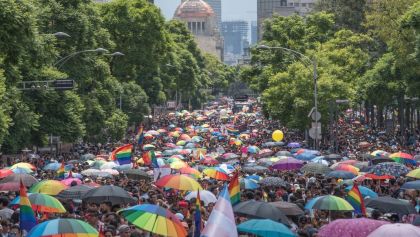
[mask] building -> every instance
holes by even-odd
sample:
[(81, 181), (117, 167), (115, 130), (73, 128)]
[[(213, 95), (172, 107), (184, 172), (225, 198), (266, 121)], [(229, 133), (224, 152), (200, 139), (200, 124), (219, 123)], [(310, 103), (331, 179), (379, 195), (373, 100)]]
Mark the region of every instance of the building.
[(223, 40), (220, 34), (219, 28), (217, 26), (217, 22), (216, 15), (211, 6), (207, 3), (202, 0), (185, 0), (178, 6), (174, 14), (174, 19), (176, 19), (185, 22), (188, 28), (193, 34), (197, 43), (198, 47), (205, 52), (212, 54), (218, 58), (223, 62)]
[(257, 21), (251, 21), (251, 45), (253, 45), (257, 44), (258, 40), (258, 28)]
[(239, 21), (230, 21), (222, 22), (221, 34), (222, 34), (224, 42), (224, 63), (231, 65), (236, 64), (237, 59), (241, 58), (244, 53), (244, 48), (249, 47), (248, 38), (248, 33), (249, 27), (247, 21), (237, 20)]
[(221, 0), (203, 0), (206, 2), (211, 6), (216, 15), (216, 19), (218, 28), (221, 29), (222, 19), (222, 7)]
[(301, 15), (305, 15), (311, 11), (315, 7), (316, 0), (257, 0), (257, 11), (258, 39), (260, 39), (262, 35), (262, 25), (265, 20), (270, 18), (275, 14), (283, 16), (289, 16), (295, 14)]

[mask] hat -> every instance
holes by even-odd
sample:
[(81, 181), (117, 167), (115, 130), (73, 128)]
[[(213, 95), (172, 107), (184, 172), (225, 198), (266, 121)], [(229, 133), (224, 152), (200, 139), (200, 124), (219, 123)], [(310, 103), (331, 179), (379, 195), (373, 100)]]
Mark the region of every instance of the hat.
[(118, 232), (120, 233), (125, 232), (130, 230), (130, 227), (127, 225), (124, 224), (122, 225), (118, 228)]
[(181, 221), (183, 221), (184, 217), (184, 215), (180, 213), (176, 213), (175, 216)]

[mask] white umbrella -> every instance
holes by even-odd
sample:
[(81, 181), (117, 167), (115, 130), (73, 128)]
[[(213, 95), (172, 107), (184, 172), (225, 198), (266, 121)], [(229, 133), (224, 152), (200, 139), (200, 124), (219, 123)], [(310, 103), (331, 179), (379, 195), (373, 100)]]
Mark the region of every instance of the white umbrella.
[(113, 169), (115, 167), (119, 166), (119, 165), (112, 161), (111, 162), (107, 162), (103, 164), (100, 168), (102, 170), (109, 169)]
[[(216, 197), (212, 192), (205, 190), (201, 190), (200, 193), (200, 198), (204, 203), (206, 207), (209, 203), (215, 203), (217, 202), (217, 198)], [(185, 198), (185, 200), (189, 200), (197, 197), (197, 191), (191, 191)]]

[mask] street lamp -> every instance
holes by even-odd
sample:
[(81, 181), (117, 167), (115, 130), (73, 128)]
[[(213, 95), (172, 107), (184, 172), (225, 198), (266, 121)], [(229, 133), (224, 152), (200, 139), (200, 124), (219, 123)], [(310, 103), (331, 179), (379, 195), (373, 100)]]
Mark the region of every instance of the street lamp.
[(58, 37), (72, 37), (70, 35), (64, 32), (58, 32), (51, 34), (55, 36)]
[(305, 65), (308, 69), (311, 65), (313, 67), (312, 72), (313, 70), (314, 91), (314, 103), (315, 123), (316, 125), (314, 129), (315, 129), (315, 149), (317, 149), (318, 145), (318, 120), (321, 118), (318, 118), (318, 107), (317, 80), (317, 63), (315, 58), (312, 59), (305, 55), (297, 51), (287, 48), (279, 46), (271, 46), (263, 45), (259, 45), (255, 48), (260, 49), (267, 49), (271, 50), (274, 49), (278, 49), (292, 53), (296, 55), (300, 56), (302, 63), (305, 59), (306, 61)]
[(78, 51), (68, 55), (62, 58), (56, 62), (55, 62), (53, 66), (57, 67), (59, 69), (70, 59), (80, 54), (89, 52), (106, 53), (108, 52), (108, 50), (103, 48), (96, 48), (98, 49), (93, 49)]

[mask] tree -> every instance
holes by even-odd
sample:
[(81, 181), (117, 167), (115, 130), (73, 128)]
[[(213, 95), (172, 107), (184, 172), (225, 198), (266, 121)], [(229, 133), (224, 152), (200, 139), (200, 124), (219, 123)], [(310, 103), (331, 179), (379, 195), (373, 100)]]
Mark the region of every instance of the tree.
[(128, 116), (121, 111), (117, 110), (109, 117), (107, 119), (105, 123), (104, 132), (103, 136), (107, 136), (111, 142), (116, 142), (121, 140), (125, 135), (127, 130), (128, 122)]
[(11, 124), (11, 118), (9, 114), (10, 107), (7, 103), (6, 96), (7, 96), (5, 83), (6, 79), (3, 74), (3, 70), (0, 70), (0, 143), (2, 143), (5, 137), (8, 133), (8, 129)]
[(128, 116), (128, 123), (131, 125), (137, 125), (144, 120), (144, 116), (150, 114), (150, 108), (148, 104), (148, 97), (145, 92), (140, 86), (133, 82), (126, 83), (122, 83), (122, 109)]
[(368, 5), (367, 0), (350, 0), (352, 1), (344, 0), (320, 0), (316, 3), (315, 10), (318, 11), (323, 11), (334, 14), (335, 18), (335, 22), (338, 29), (349, 29), (356, 32), (360, 32), (364, 31), (363, 27), (363, 23), (365, 19), (365, 13)]

